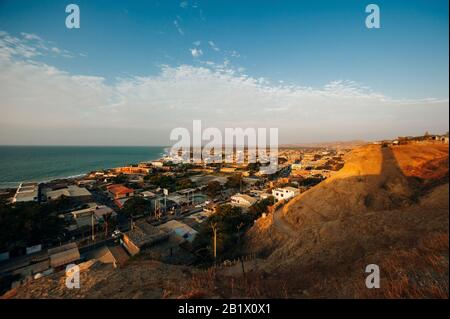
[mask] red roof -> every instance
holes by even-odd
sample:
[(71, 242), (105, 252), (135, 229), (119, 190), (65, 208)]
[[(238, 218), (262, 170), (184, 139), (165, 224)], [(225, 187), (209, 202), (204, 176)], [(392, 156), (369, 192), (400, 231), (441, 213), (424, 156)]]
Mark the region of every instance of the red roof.
[(123, 194), (131, 193), (135, 191), (123, 185), (119, 184), (114, 184), (112, 185), (107, 186), (107, 190), (112, 193), (116, 195)]

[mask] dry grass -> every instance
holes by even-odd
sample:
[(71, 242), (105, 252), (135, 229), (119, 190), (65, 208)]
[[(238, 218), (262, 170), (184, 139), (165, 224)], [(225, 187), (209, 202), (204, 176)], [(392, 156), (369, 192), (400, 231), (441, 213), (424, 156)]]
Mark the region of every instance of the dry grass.
[[(285, 289), (290, 297), (307, 298), (448, 298), (448, 146), (438, 145), (408, 145), (385, 150), (375, 146), (363, 147), (349, 154), (344, 170), (288, 203), (284, 208), (286, 220), (295, 228), (298, 234), (294, 237), (277, 243), (279, 247), (272, 247), (272, 252), (266, 262), (266, 272), (279, 270), (281, 278), (289, 278), (284, 287), (279, 283), (277, 290)], [(381, 289), (368, 289), (365, 285), (365, 266), (372, 263), (379, 264), (381, 271)], [(253, 232), (251, 241), (263, 247), (272, 245), (266, 233)]]

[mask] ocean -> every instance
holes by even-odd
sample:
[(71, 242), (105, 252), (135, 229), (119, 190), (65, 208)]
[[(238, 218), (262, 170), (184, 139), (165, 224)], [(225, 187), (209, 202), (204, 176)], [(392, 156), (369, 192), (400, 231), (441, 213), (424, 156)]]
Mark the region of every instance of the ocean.
[(139, 162), (158, 159), (164, 156), (166, 147), (150, 147), (88, 146), (0, 146), (0, 188), (14, 187), (18, 186), (20, 182), (27, 181), (41, 182), (59, 178), (75, 177), (89, 172), (94, 170), (111, 168), (131, 164), (135, 164)]

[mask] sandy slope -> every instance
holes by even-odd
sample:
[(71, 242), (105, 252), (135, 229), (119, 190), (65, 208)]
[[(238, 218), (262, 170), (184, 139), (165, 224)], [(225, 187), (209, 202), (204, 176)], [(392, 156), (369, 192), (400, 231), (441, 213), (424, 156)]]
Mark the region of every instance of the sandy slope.
[[(276, 273), (281, 278), (289, 276), (287, 283), (290, 294), (300, 297), (441, 297), (448, 294), (448, 145), (410, 145), (387, 148), (371, 145), (354, 150), (348, 155), (345, 166), (338, 174), (294, 199), (277, 213), (296, 233), (295, 237), (290, 234), (280, 234), (280, 229), (261, 221), (254, 228), (249, 239), (249, 251), (263, 251), (268, 257), (263, 267), (267, 273)], [(364, 283), (364, 267), (371, 262), (380, 265), (382, 277), (382, 288), (377, 290), (366, 290)], [(267, 247), (271, 247), (271, 252), (267, 253)]]

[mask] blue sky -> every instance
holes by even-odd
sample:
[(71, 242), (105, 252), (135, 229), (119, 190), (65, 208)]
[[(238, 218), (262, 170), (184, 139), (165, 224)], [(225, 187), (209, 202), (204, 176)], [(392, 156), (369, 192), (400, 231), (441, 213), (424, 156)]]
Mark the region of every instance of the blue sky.
[[(55, 62), (57, 66), (70, 71), (103, 76), (110, 78), (126, 75), (146, 75), (150, 72), (157, 73), (159, 64), (173, 64), (196, 63), (189, 51), (194, 41), (201, 41), (203, 46), (212, 40), (222, 50), (236, 51), (241, 57), (232, 58), (232, 62), (246, 69), (254, 76), (293, 82), (297, 84), (317, 86), (338, 79), (351, 79), (394, 97), (448, 97), (448, 1), (376, 1), (380, 7), (382, 28), (378, 30), (368, 30), (364, 24), (366, 2), (358, 0), (322, 1), (221, 1), (189, 1), (186, 8), (180, 6), (181, 1), (76, 1), (81, 10), (81, 30), (69, 30), (64, 27), (66, 1), (7, 1), (3, 0), (0, 9), (0, 28), (12, 33), (24, 32), (33, 33), (55, 42), (60, 46), (75, 52), (83, 52), (88, 57)], [(223, 59), (225, 54), (202, 48), (203, 58), (217, 61)], [(180, 34), (173, 23), (177, 19), (184, 34)]]
[[(100, 77), (103, 84), (116, 91), (122, 86), (117, 81), (139, 77), (161, 77), (162, 65), (174, 69), (184, 66), (194, 67), (195, 72), (204, 67), (221, 65), (256, 80), (262, 78), (272, 85), (309, 87), (319, 90), (336, 81), (349, 81), (389, 99), (410, 100), (436, 99), (444, 102), (436, 118), (448, 114), (448, 47), (448, 1), (374, 1), (381, 9), (381, 29), (367, 29), (364, 22), (366, 17), (365, 6), (372, 2), (359, 0), (309, 1), (227, 1), (223, 0), (205, 1), (74, 1), (81, 9), (81, 29), (68, 29), (64, 26), (66, 1), (15, 1), (1, 0), (0, 5), (0, 30), (15, 38), (23, 40), (23, 33), (36, 35), (49, 46), (53, 46), (69, 54), (39, 54), (30, 58), (36, 63), (41, 63), (72, 75)], [(423, 110), (404, 127), (407, 132), (417, 132), (432, 125), (419, 122), (419, 117), (423, 117)], [(373, 127), (373, 133), (363, 134), (362, 138), (375, 138), (382, 135)], [(436, 129), (442, 130), (448, 127), (448, 120), (437, 124)], [(395, 130), (381, 127), (385, 135), (395, 134)], [(338, 138), (358, 138), (356, 131)], [(349, 114), (348, 123), (354, 122), (353, 114)], [(14, 62), (25, 58), (15, 55)], [(399, 117), (402, 111), (396, 112), (391, 117)], [(285, 105), (277, 105), (276, 109), (284, 109)], [(380, 112), (374, 109), (374, 117)], [(289, 100), (291, 106), (296, 103)]]

